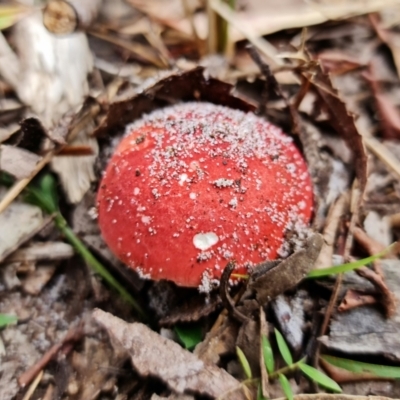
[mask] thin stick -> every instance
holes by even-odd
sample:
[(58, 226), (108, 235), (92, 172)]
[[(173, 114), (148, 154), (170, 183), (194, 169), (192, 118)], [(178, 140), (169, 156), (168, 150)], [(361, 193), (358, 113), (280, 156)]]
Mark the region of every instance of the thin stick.
[(54, 345), (44, 354), (40, 360), (26, 371), (18, 378), (18, 382), (21, 387), (24, 387), (34, 380), (37, 376), (62, 348), (66, 343), (71, 342), (75, 342), (81, 339), (83, 335), (83, 325), (84, 324), (80, 323), (76, 326), (75, 326), (69, 330), (64, 338), (58, 343)]
[(363, 135), (363, 139), (365, 144), (367, 148), (387, 166), (392, 172), (396, 174), (399, 179), (400, 177), (400, 164), (398, 160), (394, 156), (383, 144), (374, 138), (370, 137), (367, 137)]
[(42, 169), (44, 166), (50, 162), (56, 151), (51, 150), (41, 159), (35, 167), (30, 176), (22, 179), (18, 181), (11, 187), (3, 198), (0, 202), (0, 214), (5, 211), (5, 210), (14, 200), (31, 181)]
[[(351, 197), (351, 209), (352, 215), (345, 247), (343, 256), (345, 260), (349, 257), (351, 249), (353, 242), (353, 232), (357, 222), (359, 218), (359, 208), (356, 206), (359, 204), (360, 192), (357, 179), (355, 179), (353, 183)], [(343, 274), (341, 273), (337, 275), (337, 276), (334, 288), (332, 292), (330, 300), (326, 310), (320, 332), (321, 336), (325, 334), (327, 329), (334, 309), (336, 305), (339, 294), (339, 290), (341, 286), (343, 278)]]
[(43, 368), (37, 375), (35, 379), (32, 383), (27, 391), (24, 396), (22, 400), (29, 400), (32, 396), (40, 382), (42, 378), (44, 373)]

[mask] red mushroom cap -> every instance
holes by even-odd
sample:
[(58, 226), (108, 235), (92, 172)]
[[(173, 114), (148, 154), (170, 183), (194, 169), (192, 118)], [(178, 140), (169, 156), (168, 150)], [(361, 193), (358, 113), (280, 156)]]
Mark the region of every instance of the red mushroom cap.
[(292, 140), (277, 127), (255, 115), (208, 103), (192, 102), (160, 109), (127, 127), (126, 135), (116, 148), (103, 177), (97, 197), (100, 227), (103, 237), (113, 252), (125, 263), (146, 277), (156, 280), (165, 279), (173, 281), (178, 285), (208, 289), (213, 279), (218, 279), (228, 260), (236, 260), (238, 267), (250, 267), (268, 259), (274, 259), (285, 251), (285, 233), (289, 230), (305, 228), (311, 216), (313, 199), (311, 180), (304, 160)]

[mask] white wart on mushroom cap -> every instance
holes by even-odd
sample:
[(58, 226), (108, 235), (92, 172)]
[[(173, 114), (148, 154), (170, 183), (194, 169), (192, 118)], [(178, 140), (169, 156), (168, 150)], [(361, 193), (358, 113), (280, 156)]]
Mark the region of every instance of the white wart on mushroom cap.
[(103, 237), (113, 252), (125, 263), (151, 279), (167, 279), (183, 286), (207, 288), (213, 279), (218, 279), (228, 260), (236, 260), (239, 269), (251, 267), (267, 259), (275, 259), (283, 247), (285, 234), (288, 230), (305, 228), (311, 216), (313, 199), (311, 180), (304, 160), (292, 140), (277, 127), (251, 113), (247, 113), (208, 103), (190, 102), (158, 110), (127, 126), (125, 136), (118, 146), (108, 165), (98, 191), (99, 222)]

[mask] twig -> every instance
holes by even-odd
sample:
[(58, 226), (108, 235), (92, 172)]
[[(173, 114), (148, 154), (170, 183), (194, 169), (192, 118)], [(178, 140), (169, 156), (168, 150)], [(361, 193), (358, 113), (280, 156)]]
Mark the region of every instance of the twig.
[(341, 219), (344, 214), (348, 201), (348, 193), (346, 192), (339, 197), (331, 206), (329, 210), (324, 229), (323, 234), (324, 244), (319, 256), (314, 266), (314, 269), (320, 269), (328, 267), (332, 264), (332, 256), (334, 251), (334, 247), (336, 235), (338, 230)]
[(52, 158), (55, 154), (55, 150), (51, 150), (38, 162), (34, 169), (29, 177), (21, 179), (14, 184), (7, 192), (0, 202), (0, 215), (7, 208), (22, 191), (31, 181), (42, 169), (46, 165), (50, 162)]
[(338, 307), (338, 311), (342, 312), (362, 306), (376, 304), (378, 300), (374, 296), (360, 292), (355, 290), (349, 289), (346, 293), (344, 298), (342, 299), (341, 303)]
[[(351, 201), (351, 209), (352, 215), (351, 219), (347, 238), (343, 256), (346, 260), (349, 256), (353, 241), (353, 231), (359, 216), (358, 215), (358, 208), (357, 206), (359, 203), (360, 192), (358, 188), (358, 181), (356, 178), (353, 183)], [(323, 322), (321, 328), (321, 335), (324, 335), (328, 327), (331, 316), (336, 305), (339, 294), (340, 288), (343, 278), (343, 274), (338, 274), (336, 280), (335, 284), (327, 309), (325, 313)]]
[(229, 288), (229, 280), (231, 274), (235, 268), (236, 264), (234, 261), (228, 263), (223, 272), (220, 281), (220, 288), (219, 293), (225, 308), (227, 309), (230, 315), (238, 321), (242, 323), (246, 322), (250, 319), (236, 309), (234, 300), (230, 296), (228, 292)]
[(361, 228), (356, 226), (353, 230), (354, 237), (357, 242), (364, 248), (369, 255), (372, 255), (381, 252), (385, 249), (385, 246), (368, 236), (366, 232), (362, 229)]
[(92, 29), (88, 31), (89, 34), (102, 40), (111, 43), (124, 49), (141, 58), (159, 68), (164, 69), (168, 68), (170, 66), (163, 60), (151, 53), (147, 47), (139, 43), (135, 43), (107, 34), (102, 33), (98, 31)]
[(385, 311), (386, 318), (389, 318), (395, 314), (396, 310), (396, 299), (394, 295), (388, 287), (384, 280), (384, 276), (366, 267), (363, 267), (356, 270), (359, 275), (365, 278), (372, 283), (381, 295), (382, 299), (381, 303)]
[(397, 158), (380, 142), (376, 139), (372, 137), (367, 137), (363, 134), (363, 140), (367, 148), (379, 159), (400, 179), (400, 164)]
[(37, 375), (36, 377), (25, 394), (22, 400), (29, 400), (32, 396), (40, 382), (42, 378), (44, 373), (42, 369)]
[(40, 360), (26, 371), (18, 378), (18, 382), (21, 387), (24, 387), (34, 380), (40, 371), (44, 369), (47, 364), (51, 361), (67, 342), (75, 342), (81, 339), (83, 335), (83, 323), (81, 322), (77, 325), (70, 329), (62, 341), (54, 345), (44, 354)]

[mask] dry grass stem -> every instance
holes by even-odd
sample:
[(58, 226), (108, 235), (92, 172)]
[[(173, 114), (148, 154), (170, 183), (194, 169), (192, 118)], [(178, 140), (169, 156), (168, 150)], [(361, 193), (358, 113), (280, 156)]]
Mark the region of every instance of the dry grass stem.
[(400, 164), (396, 157), (381, 143), (377, 139), (370, 137), (363, 136), (364, 142), (368, 150), (372, 153), (386, 165), (389, 169), (391, 171), (400, 179)]
[(325, 227), (323, 233), (324, 242), (323, 247), (314, 267), (316, 269), (320, 269), (330, 267), (332, 263), (332, 258), (334, 251), (335, 240), (337, 231), (342, 217), (345, 213), (345, 210), (348, 204), (348, 193), (344, 193), (338, 198), (334, 204), (332, 204), (329, 210)]
[(229, 6), (223, 3), (219, 0), (209, 0), (209, 5), (214, 11), (228, 22), (232, 26), (243, 34), (248, 41), (252, 44), (265, 56), (271, 61), (273, 67), (285, 65), (284, 61), (277, 56), (278, 53), (275, 47), (265, 39), (258, 37), (251, 31), (251, 29), (243, 25), (235, 16), (235, 12), (230, 9)]
[(11, 187), (3, 198), (0, 202), (0, 214), (5, 211), (5, 210), (16, 198), (22, 191), (32, 180), (42, 169), (43, 167), (49, 163), (55, 154), (55, 150), (51, 150), (39, 161), (32, 173), (29, 177), (22, 179), (18, 181)]
[(22, 400), (28, 400), (31, 398), (40, 382), (43, 376), (44, 372), (42, 369), (37, 375), (36, 377), (25, 394)]
[(153, 51), (148, 47), (136, 42), (131, 42), (108, 34), (104, 34), (100, 32), (91, 29), (88, 33), (93, 36), (113, 44), (122, 48), (130, 52), (135, 55), (159, 68), (164, 69), (170, 67), (163, 60), (153, 54)]

